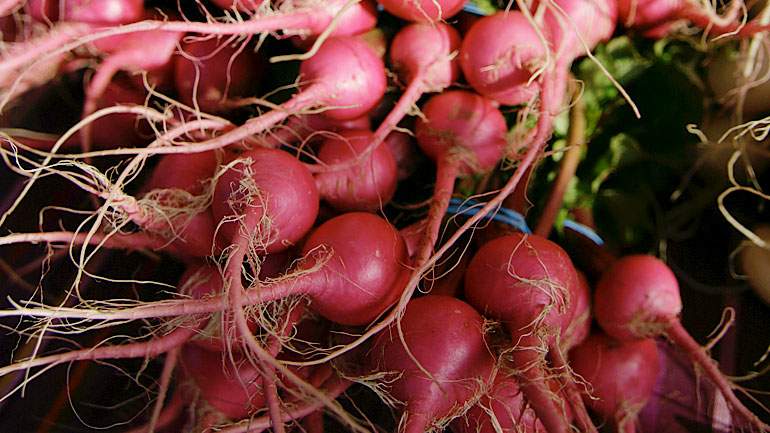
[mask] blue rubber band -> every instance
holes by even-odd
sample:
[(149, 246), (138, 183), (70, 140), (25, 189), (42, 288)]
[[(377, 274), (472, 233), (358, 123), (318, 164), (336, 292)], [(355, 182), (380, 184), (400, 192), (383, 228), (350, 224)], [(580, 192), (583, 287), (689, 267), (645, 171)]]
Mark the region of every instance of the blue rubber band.
[(579, 223), (573, 220), (568, 219), (564, 221), (564, 227), (568, 228), (588, 238), (596, 244), (600, 246), (604, 245), (604, 240), (594, 231), (589, 227), (585, 225)]
[[(504, 207), (500, 207), (496, 212), (490, 215), (487, 215), (483, 218), (500, 222), (508, 225), (526, 234), (533, 233), (527, 224), (525, 219), (520, 213)], [(447, 214), (456, 214), (472, 216), (478, 213), (484, 203), (469, 199), (451, 198), (449, 206), (447, 210)], [(587, 226), (567, 218), (564, 222), (564, 227), (572, 230), (588, 238), (596, 244), (600, 246), (604, 245), (604, 240), (593, 230)]]
[[(531, 231), (522, 215), (509, 209), (500, 207), (497, 211), (490, 215), (486, 215), (484, 218), (500, 222), (511, 226), (524, 233), (531, 234)], [(450, 205), (446, 212), (450, 214), (458, 214), (471, 216), (477, 214), (480, 209), (483, 205), (483, 203), (468, 199), (464, 200), (456, 198), (450, 199)]]

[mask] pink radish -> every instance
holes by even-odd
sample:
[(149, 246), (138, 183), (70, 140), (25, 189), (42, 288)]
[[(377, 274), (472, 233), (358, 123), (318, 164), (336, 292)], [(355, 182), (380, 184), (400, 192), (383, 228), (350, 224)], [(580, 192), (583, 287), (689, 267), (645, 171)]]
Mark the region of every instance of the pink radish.
[(618, 13), (617, 0), (551, 0), (539, 3), (546, 7), (547, 11), (544, 16), (544, 22), (548, 30), (549, 38), (554, 47), (557, 57), (566, 57), (572, 59), (584, 55), (587, 50), (591, 51), (601, 42), (609, 40), (615, 29)]
[(267, 0), (212, 0), (212, 2), (222, 9), (235, 9), (246, 12), (250, 11), (254, 11), (258, 9)]
[(144, 13), (144, 0), (29, 0), (27, 7), (28, 14), (36, 21), (45, 22), (51, 22), (60, 20), (102, 25), (113, 25), (130, 23), (139, 20)]
[(369, 130), (371, 126), (371, 119), (366, 115), (353, 119), (347, 120), (340, 120), (327, 118), (321, 114), (313, 114), (299, 115), (291, 117), (285, 124), (263, 133), (259, 139), (262, 146), (267, 147), (276, 147), (293, 145), (296, 143), (304, 143), (315, 136), (324, 137), (326, 133), (334, 133), (346, 130), (361, 129)]
[[(145, 31), (135, 33), (123, 34), (97, 40), (93, 42), (94, 48), (104, 54), (105, 58), (97, 65), (95, 73), (87, 83), (82, 117), (86, 117), (98, 109), (98, 101), (108, 89), (116, 74), (122, 70), (134, 73), (141, 73), (146, 72), (148, 76), (148, 83), (153, 86), (166, 86), (170, 79), (173, 65), (171, 59), (182, 37), (181, 33), (177, 32), (157, 31)], [(89, 151), (92, 146), (92, 140), (97, 143), (99, 138), (93, 126), (88, 124), (81, 131), (81, 146), (84, 151)], [(144, 89), (143, 77), (136, 77), (134, 80), (137, 87)], [(147, 51), (147, 46), (153, 46), (152, 50)]]
[(716, 385), (740, 420), (754, 427), (764, 430), (770, 429), (738, 399), (729, 380), (720, 372), (716, 364), (699, 344), (685, 330), (679, 319), (682, 307), (678, 283), (675, 276), (666, 264), (653, 256), (635, 255), (618, 259), (602, 276), (598, 283), (594, 297), (595, 316), (599, 324), (607, 334), (621, 341), (631, 341), (658, 336), (666, 336), (675, 344), (685, 351), (689, 358), (702, 369), (705, 375)]
[(484, 320), (471, 306), (455, 298), (431, 295), (410, 300), (399, 323), (403, 334), (403, 342), (394, 325), (378, 335), (368, 356), (367, 365), (370, 370), (376, 372), (393, 372), (399, 374), (389, 385), (388, 394), (405, 405), (401, 409), (403, 416), (399, 431), (405, 433), (420, 433), (434, 430), (437, 423), (459, 415), (463, 406), (471, 402), (492, 378), (494, 359), (487, 346), (484, 336)]
[[(136, 115), (127, 113), (119, 113), (105, 116), (94, 121), (90, 126), (92, 141), (95, 147), (105, 149), (120, 147), (136, 147), (144, 145), (148, 142), (152, 131), (144, 120), (139, 120)], [(111, 80), (98, 99), (94, 101), (93, 111), (118, 105), (136, 105), (143, 106), (146, 102), (146, 95), (144, 91), (138, 89), (128, 80)]]
[(585, 397), (586, 404), (605, 420), (610, 422), (616, 427), (618, 432), (629, 433), (636, 431), (637, 415), (642, 409), (651, 395), (658, 375), (659, 364), (657, 347), (654, 339), (644, 339), (627, 342), (619, 342), (604, 334), (594, 334), (570, 352), (570, 364), (576, 373), (582, 377), (589, 385), (590, 395)]
[(199, 107), (202, 111), (214, 113), (223, 111), (227, 108), (223, 103), (230, 98), (244, 97), (255, 94), (264, 68), (259, 56), (252, 52), (252, 48), (241, 43), (230, 43), (212, 38), (198, 41), (184, 42), (181, 47), (181, 53), (176, 56), (174, 62), (174, 84), (182, 102), (190, 106)]
[(447, 20), (459, 12), (464, 6), (465, 0), (378, 0), (387, 12), (406, 20), (418, 22), (435, 22)]
[[(162, 157), (145, 187), (145, 197), (162, 205), (183, 207), (190, 206), (203, 195), (207, 193), (208, 183), (214, 174), (218, 163), (216, 152), (211, 151), (190, 155), (167, 155)], [(214, 239), (215, 221), (210, 207), (194, 209), (190, 212), (184, 212), (169, 221), (164, 219), (149, 223), (142, 228), (152, 231), (170, 234), (174, 237), (168, 248), (174, 254), (183, 257), (202, 257), (211, 255)], [(169, 173), (176, 173), (172, 177)]]
[[(335, 208), (339, 210), (376, 210), (381, 208), (389, 202), (395, 192), (397, 181), (397, 171), (396, 162), (388, 147), (380, 146), (364, 161), (349, 170), (320, 173), (316, 176), (316, 184), (322, 198)], [(326, 139), (320, 146), (318, 157), (320, 161), (326, 164), (334, 164), (354, 158), (367, 148), (375, 136), (371, 132), (364, 130), (352, 130), (340, 133), (338, 137)]]
[(188, 381), (186, 393), (189, 399), (193, 398), (198, 392), (203, 403), (230, 419), (237, 420), (243, 418), (265, 406), (265, 398), (263, 393), (262, 376), (258, 368), (242, 355), (236, 355), (235, 365), (226, 352), (210, 351), (195, 345), (184, 345), (181, 354), (181, 362), (184, 380)]
[(389, 133), (385, 140), (385, 145), (390, 149), (391, 153), (395, 159), (398, 171), (397, 177), (399, 181), (403, 180), (411, 176), (415, 171), (417, 167), (417, 152), (416, 147), (412, 139), (408, 134), (397, 131)]
[(491, 100), (469, 92), (456, 90), (442, 93), (431, 98), (422, 109), (424, 117), (418, 120), (415, 130), (419, 146), (437, 165), (437, 177), (432, 201), (427, 220), (426, 230), (414, 263), (419, 266), (431, 252), (438, 237), (441, 221), (445, 213), (454, 188), (454, 183), (457, 177), (474, 173), (479, 173), (492, 169), (502, 157), (507, 129), (504, 117)]
[(386, 85), (384, 65), (382, 61), (364, 42), (352, 37), (336, 37), (327, 39), (315, 55), (302, 63), (300, 70), (301, 77), (305, 85), (303, 89), (288, 101), (276, 109), (254, 118), (249, 119), (245, 124), (210, 140), (186, 148), (178, 147), (165, 152), (161, 148), (155, 153), (188, 153), (219, 148), (238, 143), (270, 128), (287, 118), (290, 114), (312, 108), (325, 107), (324, 116), (336, 120), (347, 120), (359, 118), (375, 106), (384, 94)]
[(575, 300), (572, 318), (564, 333), (563, 339), (561, 343), (563, 348), (567, 351), (575, 346), (580, 344), (588, 337), (591, 327), (591, 291), (587, 279), (583, 273), (578, 271), (578, 282), (575, 292)]
[[(407, 259), (404, 242), (396, 229), (386, 221), (374, 214), (354, 212), (340, 215), (327, 221), (314, 230), (304, 243), (301, 253), (303, 257), (295, 270), (299, 274), (269, 284), (261, 285), (243, 296), (243, 302), (250, 304), (266, 302), (297, 295), (306, 295), (310, 301), (310, 308), (331, 321), (343, 325), (367, 325), (391, 306), (403, 289)], [(189, 311), (208, 312), (219, 311), (222, 307), (221, 302), (215, 298), (208, 301), (182, 301), (179, 306)], [(195, 304), (186, 307), (182, 304)]]
[[(270, 149), (258, 148), (239, 156), (242, 162), (236, 163), (218, 179), (212, 205), (214, 219), (219, 222), (218, 234), (219, 246), (223, 248), (235, 242), (237, 236), (250, 236), (254, 247), (268, 253), (284, 250), (299, 241), (312, 227), (318, 214), (319, 198), (313, 177), (299, 161), (284, 151)], [(236, 218), (246, 212), (256, 214), (259, 222), (257, 227), (244, 227)]]
[(325, 171), (345, 170), (358, 163), (378, 148), (418, 100), (426, 92), (439, 92), (448, 87), (456, 80), (459, 74), (459, 67), (453, 56), (459, 48), (460, 38), (456, 30), (443, 23), (410, 24), (400, 30), (392, 40), (390, 52), (391, 62), (402, 80), (409, 84), (399, 100), (378, 127), (369, 146), (354, 160), (324, 168)]
[(578, 278), (577, 273), (568, 255), (556, 244), (540, 236), (517, 233), (498, 238), (484, 244), (474, 256), (466, 272), (465, 285), (465, 295), (469, 302), (485, 314), (503, 321), (513, 337), (514, 348), (511, 354), (514, 367), (520, 372), (522, 389), (549, 433), (569, 431), (564, 412), (558, 408), (560, 401), (555, 401), (545, 377), (547, 366), (544, 356), (546, 352), (561, 353), (557, 343), (572, 315)]
[[(532, 409), (528, 405), (520, 388), (516, 381), (510, 378), (498, 375), (490, 390), (481, 398), (479, 402), (468, 410), (464, 416), (453, 421), (451, 425), (452, 432), (457, 433), (546, 433), (545, 429)], [(501, 430), (496, 429), (497, 424)]]
[[(401, 293), (406, 261), (405, 245), (399, 234), (388, 222), (372, 214), (364, 213), (347, 213), (327, 221), (311, 233), (302, 250), (302, 254), (312, 256), (300, 265), (300, 269), (308, 269), (318, 265), (319, 261), (324, 262), (324, 250), (333, 254), (318, 272), (308, 274), (288, 284), (297, 287), (290, 290), (296, 293), (306, 292), (311, 300), (311, 308), (333, 322), (346, 325), (357, 325), (368, 324), (388, 308)], [(346, 298), (345, 302), (338, 301)]]
[(708, 29), (709, 33), (718, 35), (738, 31), (750, 33), (763, 30), (765, 26), (759, 25), (755, 22), (750, 22), (743, 26), (742, 20), (745, 6), (743, 0), (732, 0), (721, 15), (717, 14), (716, 9), (710, 10), (702, 4), (687, 0), (618, 0), (618, 11), (621, 24), (641, 31), (643, 35), (655, 38), (662, 38), (672, 31), (677, 25), (689, 22), (701, 28)]
[(538, 94), (539, 88), (536, 83), (529, 84), (533, 73), (544, 65), (546, 60), (546, 48), (535, 30), (520, 11), (501, 12), (482, 18), (474, 23), (463, 40), (459, 58), (463, 73), (469, 84), (479, 93), (506, 105), (516, 105), (528, 102)]

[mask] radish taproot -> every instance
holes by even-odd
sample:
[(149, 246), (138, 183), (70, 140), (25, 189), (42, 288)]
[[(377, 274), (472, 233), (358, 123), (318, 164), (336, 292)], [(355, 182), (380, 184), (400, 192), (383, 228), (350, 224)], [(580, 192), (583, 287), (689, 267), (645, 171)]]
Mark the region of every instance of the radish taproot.
[(507, 127), (504, 117), (491, 100), (467, 91), (451, 90), (432, 97), (422, 108), (424, 117), (419, 119), (415, 127), (415, 131), (419, 148), (437, 164), (436, 181), (424, 235), (415, 260), (415, 265), (420, 265), (432, 251), (437, 240), (441, 222), (446, 211), (454, 189), (454, 182), (460, 176), (484, 172), (492, 169), (502, 157), (506, 142)]

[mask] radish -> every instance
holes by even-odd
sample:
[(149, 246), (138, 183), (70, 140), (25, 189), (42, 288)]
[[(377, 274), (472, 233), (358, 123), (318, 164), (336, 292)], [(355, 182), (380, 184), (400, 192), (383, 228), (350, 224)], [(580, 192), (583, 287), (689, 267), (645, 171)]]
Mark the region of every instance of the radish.
[(324, 116), (336, 120), (347, 120), (359, 118), (375, 106), (384, 94), (386, 85), (384, 65), (382, 61), (364, 42), (352, 37), (335, 37), (327, 39), (315, 55), (304, 61), (300, 67), (300, 75), (306, 85), (300, 92), (276, 109), (249, 120), (243, 125), (212, 139), (190, 146), (156, 149), (153, 153), (192, 153), (219, 148), (240, 142), (262, 132), (284, 120), (291, 114), (307, 109), (325, 107)]
[(437, 172), (433, 198), (427, 219), (426, 231), (415, 261), (416, 266), (421, 265), (430, 253), (437, 239), (441, 221), (445, 213), (453, 191), (454, 183), (457, 177), (489, 170), (501, 159), (506, 142), (505, 138), (507, 131), (505, 119), (501, 113), (490, 100), (469, 92), (456, 90), (442, 93), (431, 98), (423, 107), (424, 118), (419, 119), (415, 127), (418, 144), (424, 153), (437, 163)]
[(659, 363), (657, 345), (653, 339), (644, 339), (627, 342), (619, 342), (604, 334), (592, 334), (587, 340), (573, 349), (570, 354), (570, 364), (577, 374), (587, 381), (590, 386), (590, 395), (585, 397), (586, 404), (605, 420), (611, 422), (616, 428), (618, 432), (629, 433), (636, 431), (637, 415), (641, 411), (652, 394), (659, 371)]
[(587, 279), (583, 273), (578, 271), (578, 283), (575, 289), (575, 300), (573, 314), (569, 324), (565, 330), (561, 345), (567, 351), (583, 342), (588, 337), (591, 327), (591, 291)]
[[(172, 72), (172, 56), (183, 35), (178, 32), (156, 31), (145, 31), (134, 33), (124, 34), (96, 40), (92, 44), (94, 48), (105, 56), (96, 68), (96, 72), (87, 83), (82, 116), (84, 118), (98, 109), (98, 101), (107, 90), (117, 73), (123, 70), (135, 73), (147, 72), (149, 85), (165, 87), (169, 83)], [(92, 124), (88, 124), (80, 131), (82, 149), (87, 152), (92, 148), (92, 139), (98, 143), (97, 132), (92, 129)], [(144, 89), (144, 78), (135, 78), (136, 84), (138, 88)], [(148, 52), (147, 46), (152, 46), (153, 50)]]
[[(379, 146), (365, 161), (346, 171), (321, 172), (316, 177), (316, 185), (321, 196), (334, 208), (340, 210), (375, 210), (380, 209), (389, 202), (395, 192), (397, 184), (397, 172), (396, 161), (387, 146)], [(333, 164), (352, 159), (367, 149), (374, 137), (371, 132), (364, 130), (352, 130), (341, 132), (338, 137), (326, 139), (321, 145), (318, 156), (319, 160), (326, 164)]]
[(29, 0), (27, 6), (27, 12), (34, 20), (42, 22), (50, 22), (59, 20), (104, 25), (114, 25), (130, 23), (139, 20), (144, 13), (144, 0)]
[[(672, 31), (677, 24), (690, 22), (701, 28), (707, 28), (710, 34), (722, 34), (737, 31), (741, 25), (744, 4), (743, 0), (732, 0), (725, 10), (722, 16), (718, 15), (715, 10), (711, 10), (701, 3), (688, 0), (618, 0), (618, 9), (620, 21), (624, 25), (638, 30), (647, 37), (662, 38)], [(753, 23), (749, 23), (748, 28), (753, 27)]]
[(455, 419), (450, 426), (453, 433), (545, 433), (546, 431), (534, 412), (528, 405), (520, 388), (516, 381), (510, 378), (498, 375), (490, 390), (481, 398), (479, 402), (468, 410), (463, 417)]
[(459, 76), (459, 67), (453, 57), (459, 48), (460, 40), (459, 34), (452, 27), (442, 23), (431, 23), (429, 24), (412, 24), (405, 27), (398, 32), (391, 43), (390, 56), (395, 69), (401, 79), (408, 83), (406, 90), (394, 107), (378, 127), (368, 148), (362, 151), (359, 157), (344, 164), (337, 164), (325, 168), (326, 171), (336, 171), (348, 169), (373, 152), (389, 135), (421, 96), (424, 92), (440, 92), (451, 85)]
[(346, 130), (361, 129), (369, 130), (371, 126), (371, 121), (368, 115), (364, 115), (355, 119), (345, 120), (330, 119), (321, 114), (309, 114), (292, 116), (285, 124), (264, 132), (259, 139), (261, 146), (270, 147), (290, 146), (296, 143), (303, 143), (317, 135), (321, 137), (325, 136), (325, 133), (333, 133)]
[(682, 307), (678, 283), (675, 276), (666, 264), (654, 257), (643, 255), (633, 255), (618, 259), (602, 276), (597, 285), (594, 297), (595, 316), (599, 324), (607, 334), (621, 341), (631, 341), (663, 335), (684, 350), (693, 363), (697, 364), (718, 388), (725, 398), (733, 411), (746, 423), (763, 430), (770, 428), (741, 403), (733, 391), (733, 386), (719, 370), (716, 364), (705, 351), (686, 331), (679, 320)]
[(265, 0), (212, 0), (212, 2), (222, 9), (235, 9), (246, 12), (253, 11), (257, 10), (261, 5), (265, 3)]
[[(152, 131), (146, 121), (138, 119), (135, 114), (125, 113), (118, 113), (99, 118), (90, 124), (91, 135), (94, 146), (101, 149), (107, 149), (125, 146), (134, 147), (145, 145), (149, 142)], [(94, 101), (93, 111), (118, 105), (145, 105), (146, 99), (146, 93), (142, 90), (137, 89), (128, 79), (110, 81), (98, 99)], [(81, 146), (83, 138), (81, 134)]]
[(585, 54), (586, 50), (591, 51), (601, 42), (608, 41), (614, 32), (618, 14), (617, 0), (551, 0), (542, 3), (548, 9), (544, 16), (544, 23), (548, 30), (549, 39), (554, 46), (557, 57), (565, 57), (571, 60)]
[[(152, 232), (160, 234), (173, 242), (166, 248), (179, 257), (202, 257), (211, 255), (214, 241), (215, 220), (206, 198), (210, 188), (208, 184), (214, 173), (218, 164), (218, 159), (215, 150), (191, 155), (167, 155), (162, 157), (145, 187), (145, 199), (164, 207), (177, 208), (177, 214), (159, 216), (156, 221), (150, 221), (141, 227)], [(169, 173), (176, 173), (171, 177)]]
[[(406, 266), (406, 252), (404, 243), (397, 231), (386, 221), (372, 214), (364, 213), (347, 213), (327, 221), (311, 233), (302, 250), (302, 254), (309, 258), (300, 265), (300, 269), (310, 269), (317, 266), (322, 266), (319, 271), (289, 282), (286, 288), (295, 293), (307, 293), (311, 300), (311, 308), (326, 318), (336, 323), (346, 325), (358, 325), (369, 324), (392, 304), (401, 292)], [(324, 250), (332, 254), (325, 263)], [(344, 303), (338, 299), (347, 299)]]
[(399, 181), (405, 180), (415, 172), (418, 160), (416, 148), (412, 139), (408, 134), (397, 131), (389, 133), (385, 140), (385, 145), (389, 148), (391, 153), (396, 161), (397, 171), (397, 177)]
[(528, 102), (538, 94), (539, 88), (535, 83), (530, 84), (533, 73), (544, 65), (547, 53), (542, 41), (533, 27), (521, 12), (499, 12), (476, 21), (463, 39), (459, 58), (464, 76), (473, 89), (485, 96), (506, 105), (516, 105)]
[(399, 374), (389, 384), (389, 395), (404, 404), (400, 409), (403, 415), (399, 429), (402, 433), (419, 433), (431, 431), (450, 419), (461, 414), (463, 406), (472, 402), (484, 389), (493, 376), (494, 358), (489, 351), (484, 336), (484, 320), (470, 305), (451, 297), (431, 295), (410, 300), (399, 323), (403, 336), (402, 341), (394, 325), (378, 334), (367, 357), (368, 369), (373, 372), (391, 372)]
[(235, 44), (212, 39), (186, 42), (181, 45), (181, 53), (176, 56), (174, 62), (174, 84), (181, 101), (188, 105), (198, 107), (201, 111), (214, 113), (223, 111), (227, 107), (222, 103), (231, 98), (253, 95), (263, 74), (264, 66), (257, 55), (252, 52), (250, 48), (239, 43)]
[(386, 11), (400, 18), (411, 21), (420, 22), (434, 22), (446, 20), (452, 17), (462, 10), (465, 0), (378, 0)]
[(265, 406), (265, 398), (263, 393), (262, 376), (258, 368), (243, 356), (236, 356), (233, 361), (226, 352), (210, 351), (195, 345), (185, 345), (181, 352), (181, 363), (183, 375), (183, 384), (187, 381), (190, 386), (186, 391), (190, 399), (194, 398), (197, 392), (204, 403), (229, 419), (237, 420), (243, 418)]
[(521, 378), (522, 389), (548, 432), (566, 432), (569, 428), (563, 411), (559, 409), (560, 401), (555, 401), (545, 377), (547, 366), (544, 353), (561, 354), (558, 343), (573, 314), (576, 288), (579, 283), (577, 273), (568, 255), (556, 244), (542, 237), (518, 233), (505, 236), (489, 241), (478, 250), (468, 267), (465, 280), (465, 296), (469, 303), (490, 317), (503, 321), (513, 338), (512, 361)]
[[(767, 248), (762, 248), (754, 244), (750, 244), (741, 249), (740, 256), (740, 265), (747, 278), (749, 284), (760, 299), (762, 299), (765, 303), (770, 304), (770, 275), (767, 264), (770, 263), (770, 253)], [(754, 233), (766, 243), (770, 243), (770, 226), (766, 225), (760, 225), (754, 229)]]
[[(253, 246), (264, 252), (269, 253), (284, 250), (299, 241), (312, 227), (318, 214), (319, 198), (313, 177), (300, 162), (284, 151), (260, 148), (245, 153), (218, 179), (214, 194), (212, 209), (215, 221), (220, 221), (217, 236), (222, 248), (235, 242), (237, 235), (251, 237)], [(258, 221), (257, 227), (244, 227), (238, 217), (246, 212), (255, 214)]]

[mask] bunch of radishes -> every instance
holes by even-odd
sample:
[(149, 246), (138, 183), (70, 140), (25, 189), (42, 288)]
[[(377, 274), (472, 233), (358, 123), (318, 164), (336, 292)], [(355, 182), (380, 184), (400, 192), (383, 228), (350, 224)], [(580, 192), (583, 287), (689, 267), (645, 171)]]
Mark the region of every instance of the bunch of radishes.
[[(421, 296), (432, 269), (483, 219), (495, 213), (544, 155), (556, 115), (570, 108), (569, 73), (572, 63), (612, 36), (618, 22), (652, 36), (670, 32), (683, 20), (727, 34), (753, 34), (764, 29), (762, 22), (740, 25), (741, 2), (733, 1), (723, 15), (695, 1), (538, 0), (474, 20), (462, 35), (453, 25), (464, 0), (280, 0), (221, 0), (180, 5), (137, 0), (0, 0), (4, 47), (0, 61), (0, 107), (8, 113), (30, 102), (28, 91), (77, 70), (85, 75), (79, 122), (62, 134), (43, 134), (8, 125), (0, 137), (0, 150), (7, 168), (26, 179), (4, 206), (0, 224), (12, 231), (18, 209), (38, 205), (43, 221), (48, 204), (36, 205), (29, 198), (44, 178), (57, 177), (85, 193), (91, 207), (76, 210), (76, 224), (61, 229), (10, 233), (0, 238), (0, 245), (64, 244), (77, 277), (70, 288), (46, 277), (41, 287), (70, 293), (63, 304), (14, 299), (0, 317), (35, 318), (33, 340), (46, 341), (52, 334), (145, 321), (152, 332), (140, 341), (113, 339), (97, 346), (2, 361), (1, 376), (73, 362), (138, 358), (164, 360), (155, 402), (138, 431), (323, 431), (325, 413), (353, 432), (375, 429), (343, 408), (338, 399), (354, 382), (368, 385), (399, 413), (397, 430), (410, 433), (449, 429), (459, 432), (596, 431), (600, 421), (624, 433), (632, 431), (657, 375), (656, 337), (666, 337), (679, 346), (719, 389), (735, 416), (736, 428), (767, 430), (767, 426), (745, 407), (708, 355), (678, 323), (681, 306), (676, 279), (663, 262), (648, 256), (621, 257), (597, 281), (595, 294), (565, 251), (545, 237), (554, 223), (546, 218), (537, 234), (491, 235), (464, 259), (441, 293)], [(164, 253), (185, 266), (184, 274), (158, 301), (121, 294), (104, 301), (80, 292), (90, 261), (102, 249)], [(399, 183), (409, 178), (419, 153), (436, 163), (433, 193), (423, 217), (408, 227), (388, 219)], [(459, 227), (446, 233), (445, 217), (458, 179), (487, 173), (515, 164), (502, 189), (484, 192), (489, 200)], [(296, 82), (276, 91), (260, 84), (300, 60)], [(385, 13), (403, 20), (389, 42), (375, 27)], [(267, 38), (289, 39), (294, 46), (268, 59), (262, 50)], [(26, 379), (7, 389), (3, 399), (24, 388)], [(138, 278), (135, 285), (158, 287)], [(592, 316), (603, 330), (591, 329)]]

